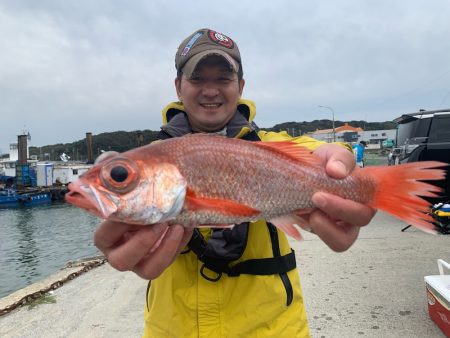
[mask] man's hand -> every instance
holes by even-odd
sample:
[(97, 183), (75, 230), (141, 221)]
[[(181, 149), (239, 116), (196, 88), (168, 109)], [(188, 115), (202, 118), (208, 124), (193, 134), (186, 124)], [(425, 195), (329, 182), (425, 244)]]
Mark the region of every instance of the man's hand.
[[(318, 192), (313, 195), (312, 200), (317, 208), (309, 216), (308, 222), (313, 232), (319, 236), (332, 250), (340, 252), (346, 250), (354, 243), (358, 236), (360, 227), (367, 225), (375, 215), (376, 211), (368, 206), (330, 194), (322, 192)], [(361, 170), (355, 166), (355, 161), (353, 153), (343, 147), (333, 144), (326, 144), (321, 146), (314, 152), (322, 161), (325, 167), (326, 173), (331, 177), (340, 179), (344, 178), (354, 170)]]
[(186, 245), (189, 241), (192, 235), (193, 229), (187, 229), (180, 225), (173, 225), (169, 226), (165, 223), (143, 226), (110, 221), (104, 221), (97, 229), (94, 236), (94, 242), (98, 249), (103, 252), (111, 266), (120, 271), (132, 271), (144, 279), (152, 280), (159, 276), (175, 259), (178, 254)]

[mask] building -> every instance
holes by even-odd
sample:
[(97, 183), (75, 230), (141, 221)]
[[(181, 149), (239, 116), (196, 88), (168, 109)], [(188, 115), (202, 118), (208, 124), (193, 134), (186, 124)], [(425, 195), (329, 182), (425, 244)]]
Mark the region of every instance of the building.
[(333, 133), (333, 129), (329, 129), (317, 130), (313, 132), (308, 133), (308, 136), (312, 137), (318, 140), (324, 141), (329, 143), (335, 140), (339, 142), (349, 142), (347, 143), (357, 142), (359, 137), (364, 131), (362, 128), (350, 126), (347, 122), (343, 126), (335, 128), (335, 130)]
[(361, 128), (352, 126), (347, 123), (346, 122), (343, 126), (335, 128), (335, 130), (333, 133), (333, 129), (329, 129), (317, 130), (313, 132), (308, 133), (308, 136), (312, 137), (318, 140), (324, 141), (329, 143), (333, 142), (334, 138), (337, 142), (357, 143), (363, 140), (367, 142), (368, 148), (377, 149), (381, 148), (382, 142), (389, 139), (394, 141), (396, 137), (396, 129), (388, 130), (377, 130), (365, 131)]
[(364, 131), (358, 141), (359, 141), (363, 140), (367, 142), (368, 148), (378, 149), (381, 148), (382, 141), (391, 140), (395, 141), (396, 139), (396, 135), (397, 131), (396, 129), (392, 129), (390, 130), (378, 130)]

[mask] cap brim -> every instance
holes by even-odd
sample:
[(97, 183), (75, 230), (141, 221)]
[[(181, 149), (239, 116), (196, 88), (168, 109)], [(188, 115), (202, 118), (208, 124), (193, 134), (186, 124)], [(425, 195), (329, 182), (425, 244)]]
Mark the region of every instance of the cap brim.
[(231, 70), (237, 73), (239, 70), (239, 63), (234, 59), (229, 54), (224, 51), (216, 49), (210, 49), (212, 50), (207, 50), (199, 53), (191, 57), (186, 63), (182, 69), (182, 73), (187, 77), (190, 78), (194, 72), (199, 63), (206, 58), (210, 56), (219, 56), (223, 58), (229, 65)]

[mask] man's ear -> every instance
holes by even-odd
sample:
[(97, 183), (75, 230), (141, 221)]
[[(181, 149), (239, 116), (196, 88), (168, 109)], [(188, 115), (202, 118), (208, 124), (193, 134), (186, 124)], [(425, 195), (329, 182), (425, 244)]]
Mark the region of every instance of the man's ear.
[(182, 101), (181, 92), (181, 79), (180, 77), (176, 77), (174, 81), (175, 86), (178, 98), (180, 102)]
[(243, 79), (242, 78), (239, 82), (239, 95), (242, 96), (243, 91), (245, 84), (245, 80)]

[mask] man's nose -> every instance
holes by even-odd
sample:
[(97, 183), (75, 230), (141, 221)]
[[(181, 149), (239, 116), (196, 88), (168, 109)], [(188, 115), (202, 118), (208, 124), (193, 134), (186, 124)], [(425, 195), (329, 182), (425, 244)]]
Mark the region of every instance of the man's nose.
[(215, 96), (219, 94), (219, 90), (218, 86), (213, 82), (215, 81), (206, 81), (202, 88), (202, 94), (205, 96)]

